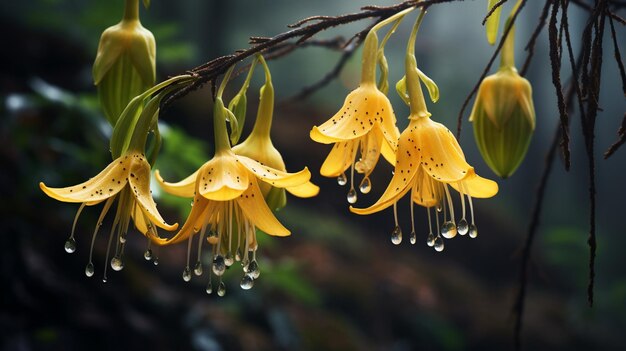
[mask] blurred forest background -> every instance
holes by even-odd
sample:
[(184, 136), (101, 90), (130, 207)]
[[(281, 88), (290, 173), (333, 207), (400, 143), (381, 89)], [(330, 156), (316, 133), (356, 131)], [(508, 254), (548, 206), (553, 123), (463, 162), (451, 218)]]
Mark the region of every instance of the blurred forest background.
[[(95, 250), (96, 277), (84, 277), (91, 236), (100, 209), (86, 208), (77, 225), (78, 252), (68, 256), (63, 249), (78, 205), (57, 202), (45, 196), (37, 186), (41, 180), (52, 186), (71, 186), (94, 175), (111, 161), (107, 143), (111, 130), (100, 112), (90, 72), (101, 31), (120, 20), (123, 1), (21, 0), (0, 3), (0, 187), (2, 231), (0, 250), (0, 350), (70, 350), (129, 349), (172, 350), (500, 350), (513, 348), (513, 304), (517, 291), (521, 249), (545, 155), (558, 122), (556, 99), (550, 77), (546, 30), (541, 34), (527, 78), (533, 83), (538, 126), (526, 159), (512, 179), (498, 181), (501, 190), (496, 198), (475, 201), (479, 238), (458, 237), (446, 243), (445, 251), (438, 253), (426, 245), (427, 224), (425, 211), (416, 211), (418, 244), (410, 245), (407, 237), (398, 248), (388, 240), (394, 224), (391, 209), (364, 218), (349, 213), (345, 195), (348, 189), (320, 176), (318, 170), (330, 148), (308, 139), (309, 128), (330, 118), (359, 80), (359, 50), (336, 80), (304, 100), (288, 101), (293, 94), (322, 78), (335, 64), (341, 54), (322, 48), (306, 48), (270, 63), (277, 97), (273, 137), (291, 172), (308, 165), (322, 192), (314, 199), (289, 198), (289, 205), (277, 215), (293, 233), (289, 238), (260, 238), (259, 264), (263, 273), (251, 291), (239, 289), (240, 269), (226, 273), (226, 297), (205, 294), (206, 273), (186, 284), (181, 277), (186, 257), (185, 243), (159, 251), (159, 266), (143, 260), (146, 240), (133, 232), (129, 237), (124, 271), (110, 273), (106, 285), (100, 280), (107, 236), (100, 235)], [(626, 344), (626, 274), (624, 222), (626, 151), (622, 150), (605, 162), (599, 156), (613, 142), (625, 108), (611, 45), (606, 44), (600, 112), (597, 124), (598, 250), (595, 306), (589, 309), (586, 297), (588, 250), (587, 165), (578, 114), (572, 122), (572, 170), (566, 174), (560, 160), (556, 160), (532, 256), (523, 333), (526, 350), (623, 350)], [(391, 5), (393, 0), (170, 1), (154, 0), (149, 12), (141, 8), (142, 22), (157, 39), (157, 81), (246, 46), (249, 35), (270, 36), (286, 30), (286, 25), (312, 15), (334, 15), (355, 11), (362, 5)], [(417, 55), (420, 68), (440, 85), (441, 102), (429, 105), (433, 118), (454, 130), (459, 108), (493, 51), (486, 42), (481, 22), (486, 12), (486, 0), (432, 6), (417, 39)], [(156, 167), (168, 179), (183, 179), (211, 156), (210, 90), (204, 88), (178, 101), (161, 116), (164, 145)], [(523, 48), (537, 22), (543, 1), (529, 1), (517, 25), (517, 62), (523, 62)], [(393, 84), (403, 75), (402, 57), (411, 24), (406, 21), (386, 47)], [(471, 125), (466, 120), (460, 143), (479, 174), (495, 179), (474, 145)], [(168, 197), (153, 189), (163, 215), (171, 222), (184, 221), (190, 203)], [(372, 176), (373, 192), (359, 196), (359, 207), (371, 205), (386, 187), (392, 167), (382, 164)], [(574, 6), (569, 6), (575, 53), (587, 14)], [(263, 76), (258, 72), (251, 85), (246, 132), (250, 129)], [(349, 37), (369, 24), (365, 21), (324, 32), (320, 38)], [(390, 93), (401, 129), (406, 125), (407, 110), (394, 93)], [(400, 223), (409, 234), (409, 205), (406, 200), (400, 204)], [(620, 44), (626, 42), (623, 27), (617, 24)]]

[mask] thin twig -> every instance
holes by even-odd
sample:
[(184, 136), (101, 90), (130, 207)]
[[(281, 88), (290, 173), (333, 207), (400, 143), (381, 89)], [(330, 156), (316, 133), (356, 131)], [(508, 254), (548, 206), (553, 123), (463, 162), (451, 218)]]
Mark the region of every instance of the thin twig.
[(494, 4), (493, 6), (488, 12), (482, 22), (483, 27), (484, 26), (491, 15), (500, 7), (509, 0), (501, 0)]
[(614, 56), (616, 60), (619, 70), (621, 78), (622, 83), (622, 87), (624, 95), (626, 96), (626, 71), (623, 64), (619, 47), (617, 40), (617, 36), (615, 30), (613, 19), (612, 17), (609, 17), (609, 21), (614, 49)]
[(549, 11), (550, 5), (550, 1), (546, 1), (539, 19), (539, 22), (536, 27), (528, 43), (524, 49), (529, 52), (520, 72), (521, 76), (525, 76), (529, 67), (531, 61), (534, 55), (534, 50), (537, 39), (543, 28), (544, 28)]
[(623, 118), (622, 123), (618, 131), (618, 140), (608, 148), (608, 149), (604, 154), (604, 159), (607, 159), (625, 143), (626, 143), (626, 113), (625, 113)]

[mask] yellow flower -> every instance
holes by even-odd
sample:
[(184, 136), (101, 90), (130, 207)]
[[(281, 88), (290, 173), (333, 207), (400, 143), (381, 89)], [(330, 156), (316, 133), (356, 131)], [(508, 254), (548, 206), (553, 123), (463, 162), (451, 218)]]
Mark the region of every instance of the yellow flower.
[[(94, 267), (92, 261), (93, 245), (100, 226), (108, 211), (114, 202), (118, 200), (116, 213), (110, 235), (109, 248), (113, 234), (117, 231), (117, 242), (115, 255), (111, 261), (112, 268), (117, 271), (123, 268), (122, 256), (131, 217), (137, 230), (149, 238), (157, 238), (156, 226), (170, 231), (177, 229), (178, 224), (170, 225), (161, 217), (152, 198), (150, 188), (150, 166), (143, 154), (133, 150), (116, 159), (97, 175), (84, 183), (64, 188), (49, 188), (41, 181), (40, 188), (50, 197), (63, 202), (82, 203), (75, 218), (70, 238), (65, 242), (65, 250), (70, 253), (74, 252), (76, 248), (74, 233), (76, 222), (84, 206), (90, 206), (105, 202), (92, 238), (89, 262), (85, 271), (86, 275), (90, 277), (94, 274)], [(105, 266), (104, 280), (106, 281), (106, 264)]]
[[(458, 143), (450, 131), (443, 125), (433, 121), (428, 117), (411, 117), (411, 122), (400, 137), (393, 178), (381, 198), (373, 205), (365, 209), (349, 208), (352, 212), (363, 215), (375, 213), (396, 204), (409, 190), (412, 201), (411, 206), (415, 203), (426, 208), (437, 207), (444, 210), (444, 222), (441, 228), (441, 234), (446, 238), (453, 238), (458, 231), (462, 236), (470, 231), (470, 236), (475, 237), (477, 232), (473, 214), (472, 198), (486, 198), (494, 196), (498, 190), (497, 183), (476, 175), (473, 168), (468, 164)], [(454, 208), (448, 186), (449, 185), (461, 194), (462, 217), (456, 226), (454, 215)], [(443, 242), (440, 238), (439, 231), (435, 239), (430, 227), (429, 244), (437, 244), (436, 249), (443, 248)], [(392, 240), (397, 245), (403, 240), (396, 216), (396, 228), (393, 233)], [(471, 225), (465, 219), (465, 196), (470, 204)], [(415, 242), (415, 230), (412, 222), (411, 242)]]
[[(349, 203), (355, 203), (358, 197), (354, 188), (354, 170), (365, 175), (360, 187), (361, 193), (368, 193), (372, 187), (369, 178), (381, 154), (392, 164), (396, 163), (394, 153), (396, 149), (399, 132), (396, 126), (396, 119), (391, 105), (386, 95), (378, 89), (375, 82), (376, 78), (376, 63), (379, 50), (377, 37), (374, 29), (368, 33), (364, 44), (361, 82), (358, 88), (348, 94), (341, 109), (329, 120), (319, 126), (313, 127), (309, 136), (316, 142), (327, 144), (335, 143), (333, 148), (322, 166), (320, 173), (327, 177), (338, 177), (338, 183), (343, 186), (348, 182), (344, 171), (351, 169), (351, 186), (347, 197)], [(359, 151), (361, 156), (359, 160), (355, 160)]]
[[(193, 271), (197, 275), (202, 275), (202, 266), (200, 256), (203, 239), (208, 229), (209, 233), (207, 240), (213, 247), (212, 272), (219, 277), (218, 295), (223, 296), (225, 292), (225, 286), (221, 279), (226, 267), (232, 265), (235, 259), (241, 260), (245, 274), (241, 282), (242, 289), (250, 289), (259, 275), (256, 253), (257, 248), (256, 228), (272, 236), (286, 236), (291, 234), (276, 218), (264, 200), (258, 181), (259, 180), (273, 187), (284, 188), (296, 187), (306, 183), (310, 178), (310, 172), (306, 168), (296, 173), (288, 173), (269, 167), (247, 157), (235, 154), (230, 147), (225, 123), (226, 113), (221, 97), (217, 97), (214, 111), (214, 123), (216, 151), (214, 157), (193, 174), (178, 183), (167, 183), (156, 173), (157, 178), (166, 192), (183, 197), (193, 197), (193, 207), (185, 223), (179, 232), (169, 240), (156, 238), (152, 241), (159, 245), (169, 245), (188, 239), (190, 249), (192, 237), (200, 232), (198, 259)], [(183, 273), (184, 280), (188, 282), (191, 278), (188, 250), (187, 265)], [(206, 292), (211, 293), (213, 289), (211, 279)]]
[(113, 126), (130, 100), (154, 85), (156, 74), (156, 44), (153, 34), (140, 24), (138, 10), (138, 0), (126, 0), (124, 16), (121, 22), (106, 29), (102, 34), (93, 68), (93, 75), (94, 83), (97, 87), (101, 106), (108, 120)]
[[(286, 168), (282, 157), (280, 153), (274, 146), (270, 137), (274, 105), (274, 90), (269, 69), (263, 57), (260, 55), (256, 57), (261, 63), (265, 69), (266, 81), (260, 90), (260, 101), (254, 126), (252, 131), (246, 140), (239, 144), (233, 147), (233, 151), (238, 155), (244, 156), (257, 161), (264, 165), (281, 171), (286, 172)], [(319, 187), (310, 182), (307, 182), (298, 186), (283, 188), (274, 187), (267, 183), (261, 183), (259, 187), (269, 206), (273, 210), (277, 210), (285, 206), (286, 202), (285, 190), (296, 196), (304, 198), (316, 196), (319, 192)]]

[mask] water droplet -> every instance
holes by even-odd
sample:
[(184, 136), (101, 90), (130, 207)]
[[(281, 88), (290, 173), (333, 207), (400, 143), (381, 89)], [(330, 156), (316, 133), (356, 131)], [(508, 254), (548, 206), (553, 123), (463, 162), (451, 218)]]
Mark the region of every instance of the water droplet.
[(85, 271), (85, 275), (88, 277), (92, 277), (94, 275), (95, 269), (94, 271), (94, 266), (92, 262), (89, 262), (86, 266)]
[(436, 207), (436, 211), (438, 212), (442, 212), (443, 208), (441, 203), (438, 203)]
[(189, 266), (186, 266), (184, 270), (182, 275), (183, 279), (185, 282), (189, 282), (190, 281), (192, 277), (191, 273), (190, 268)]
[(103, 277), (102, 281), (103, 283), (107, 283), (108, 280), (107, 277)]
[(122, 244), (126, 243), (126, 236), (127, 235), (124, 234), (120, 235), (119, 240), (120, 243)]
[(457, 227), (458, 233), (461, 235), (463, 235), (467, 234), (469, 230), (469, 226), (467, 220), (464, 218), (463, 218), (458, 222)]
[(224, 282), (220, 282), (218, 288), (217, 292), (218, 296), (223, 297), (225, 295), (226, 291), (226, 287)]
[(351, 204), (352, 204), (356, 203), (357, 199), (357, 194), (355, 189), (353, 188), (348, 192), (347, 197), (347, 201)]
[(153, 263), (156, 267), (159, 263), (158, 257), (155, 257)]
[(345, 174), (346, 173), (342, 173), (337, 179), (338, 184), (341, 186), (343, 186), (347, 184), (347, 178)]
[(242, 260), (243, 254), (241, 248), (238, 248), (235, 255), (235, 260), (239, 262), (240, 261)]
[(212, 282), (210, 280), (208, 284), (207, 283), (206, 292), (208, 294), (212, 294), (213, 290)]
[(366, 194), (370, 192), (371, 190), (371, 182), (369, 178), (370, 177), (365, 177), (360, 184), (359, 189), (362, 192), (360, 193)]
[(398, 226), (396, 226), (392, 232), (391, 237), (391, 242), (395, 245), (399, 245), (402, 241), (402, 231), (400, 227)]
[(112, 269), (116, 271), (121, 271), (124, 267), (124, 266), (123, 262), (120, 257), (115, 256), (115, 257), (112, 258), (110, 264)]
[(427, 239), (427, 244), (429, 247), (433, 247), (435, 244), (435, 237), (433, 233), (432, 232), (428, 234)]
[(413, 230), (410, 234), (410, 242), (411, 244), (415, 244), (417, 239), (416, 236), (415, 230), (414, 232)]
[(224, 274), (226, 267), (224, 259), (224, 257), (220, 255), (217, 255), (213, 261), (212, 269), (214, 274), (218, 276), (222, 276)]
[(76, 242), (74, 238), (72, 237), (71, 237), (67, 239), (64, 245), (65, 251), (68, 253), (74, 253), (76, 250)]
[(469, 228), (469, 236), (472, 238), (476, 238), (478, 234), (477, 228), (475, 224), (471, 224)]
[(194, 205), (194, 201), (191, 201), (190, 204), (190, 206), (193, 206)]
[(152, 250), (151, 249), (147, 249), (144, 253), (144, 256), (145, 260), (149, 261), (152, 260), (153, 256)]
[(441, 233), (443, 237), (447, 239), (451, 239), (455, 237), (457, 233), (457, 228), (453, 221), (448, 221), (444, 223), (443, 224), (441, 228)]
[(227, 253), (224, 259), (225, 264), (228, 268), (229, 267), (234, 263), (234, 259), (231, 253), (229, 253), (231, 252)]
[(248, 264), (247, 269), (247, 276), (248, 274), (251, 278), (256, 279), (258, 278), (260, 274), (260, 270), (258, 266), (258, 264), (256, 260), (253, 260)]
[(440, 252), (444, 250), (444, 243), (443, 239), (439, 236), (435, 239), (434, 243), (434, 247), (436, 251)]
[(244, 290), (248, 290), (252, 288), (254, 284), (254, 279), (248, 275), (244, 275), (240, 283), (240, 287)]
[(202, 263), (199, 261), (197, 261), (194, 267), (194, 274), (197, 276), (201, 276), (203, 272), (203, 270)]

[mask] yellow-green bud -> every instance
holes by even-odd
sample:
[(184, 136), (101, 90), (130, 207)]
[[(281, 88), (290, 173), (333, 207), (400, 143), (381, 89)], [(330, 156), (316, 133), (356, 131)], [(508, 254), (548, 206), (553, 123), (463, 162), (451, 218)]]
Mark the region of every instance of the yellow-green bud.
[(99, 99), (103, 110), (108, 120), (113, 126), (128, 103), (133, 98), (154, 85), (156, 77), (155, 59), (156, 55), (156, 46), (153, 34), (141, 25), (138, 15), (138, 0), (127, 0), (124, 17), (120, 23), (106, 29), (101, 37), (97, 54), (93, 67), (93, 75), (94, 83), (98, 88)]
[(506, 178), (513, 174), (523, 160), (528, 148), (535, 126), (535, 114), (530, 83), (518, 74), (515, 68), (507, 67), (484, 79), (480, 86), (476, 100), (469, 120), (473, 122), (475, 139), (482, 156), (491, 169), (500, 177)]

